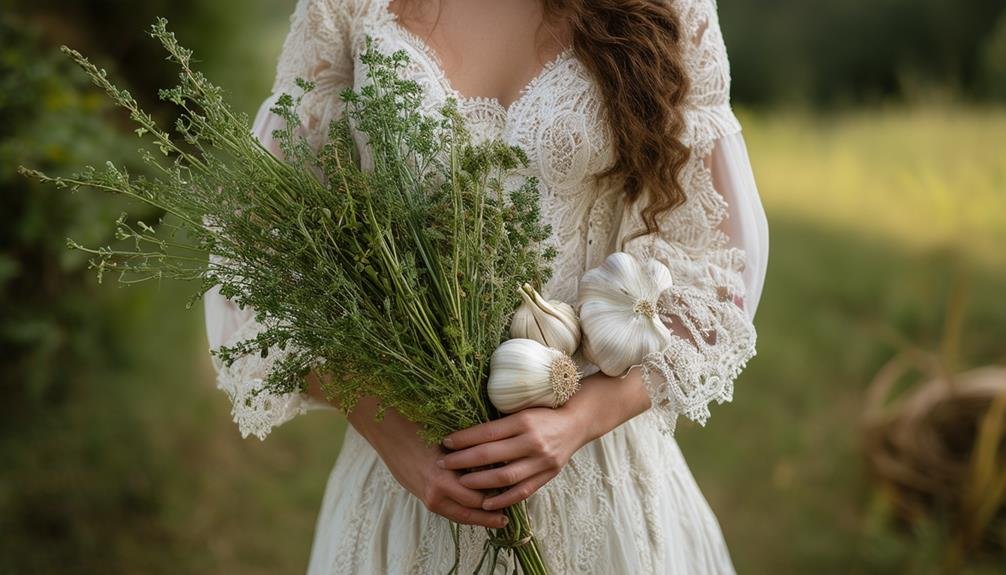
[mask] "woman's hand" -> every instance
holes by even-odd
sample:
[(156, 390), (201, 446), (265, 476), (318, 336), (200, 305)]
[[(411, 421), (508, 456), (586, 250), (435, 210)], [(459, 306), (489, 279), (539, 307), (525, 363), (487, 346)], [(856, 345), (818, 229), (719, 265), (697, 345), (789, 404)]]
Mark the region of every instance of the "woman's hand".
[(381, 432), (382, 438), (378, 452), (398, 482), (421, 501), (428, 510), (458, 523), (496, 528), (505, 527), (507, 519), (502, 513), (488, 511), (483, 508), (484, 494), (462, 484), (457, 473), (437, 466), (435, 462), (446, 454), (440, 446), (430, 446), (417, 435), (418, 427), (412, 426), (395, 432)]
[(508, 488), (505, 492), (485, 499), (481, 506), (487, 510), (502, 509), (525, 499), (557, 475), (575, 452), (587, 442), (586, 427), (579, 418), (581, 414), (574, 410), (539, 408), (529, 408), (515, 414), (454, 433), (444, 439), (444, 446), (456, 450), (436, 462), (446, 470), (465, 470), (506, 462), (504, 466), (470, 472), (461, 476), (460, 484), (468, 488), (482, 490)]
[[(449, 471), (476, 469), (461, 476), (460, 482), (465, 488), (505, 490), (501, 493), (488, 497), (481, 503), (484, 510), (502, 509), (526, 499), (557, 475), (579, 448), (647, 409), (650, 401), (638, 369), (634, 368), (622, 379), (597, 374), (583, 380), (581, 390), (559, 409), (532, 408), (486, 423), (453, 433), (444, 439), (445, 447), (456, 450), (436, 462)], [(498, 464), (503, 465), (487, 469), (477, 469)]]
[(429, 445), (417, 435), (419, 427), (393, 410), (388, 410), (381, 421), (375, 421), (376, 401), (372, 398), (362, 398), (349, 415), (350, 423), (371, 443), (398, 482), (424, 504), (428, 510), (459, 523), (502, 529), (507, 523), (507, 517), (500, 511), (489, 511), (483, 508), (484, 496), (481, 492), (461, 484), (458, 473), (437, 466), (435, 462), (447, 454), (441, 447)]

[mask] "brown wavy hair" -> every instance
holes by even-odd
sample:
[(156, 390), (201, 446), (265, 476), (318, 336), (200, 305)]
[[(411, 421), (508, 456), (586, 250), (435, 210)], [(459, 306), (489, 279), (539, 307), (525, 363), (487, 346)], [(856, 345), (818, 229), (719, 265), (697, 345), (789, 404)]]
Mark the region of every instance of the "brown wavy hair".
[[(614, 160), (610, 166), (594, 176), (598, 180), (612, 179), (623, 189), (629, 203), (635, 202), (645, 190), (650, 190), (650, 202), (640, 211), (647, 230), (636, 233), (657, 232), (659, 215), (684, 203), (686, 197), (681, 178), (682, 171), (690, 156), (690, 149), (681, 142), (685, 126), (683, 107), (690, 85), (684, 60), (685, 33), (681, 19), (668, 0), (543, 0), (543, 28), (561, 45), (569, 45), (600, 87), (613, 137)], [(559, 36), (566, 36), (566, 42), (559, 41)], [(412, 4), (398, 0), (395, 4)]]
[(614, 161), (608, 168), (596, 175), (596, 179), (616, 178), (630, 202), (635, 202), (645, 190), (650, 190), (650, 202), (641, 212), (648, 233), (658, 231), (657, 216), (682, 204), (686, 198), (680, 175), (690, 156), (690, 149), (681, 142), (685, 127), (683, 107), (690, 85), (684, 60), (685, 33), (681, 19), (668, 0), (543, 0), (546, 24), (566, 26), (571, 36), (572, 47), (577, 57), (590, 72), (600, 88), (613, 136)]

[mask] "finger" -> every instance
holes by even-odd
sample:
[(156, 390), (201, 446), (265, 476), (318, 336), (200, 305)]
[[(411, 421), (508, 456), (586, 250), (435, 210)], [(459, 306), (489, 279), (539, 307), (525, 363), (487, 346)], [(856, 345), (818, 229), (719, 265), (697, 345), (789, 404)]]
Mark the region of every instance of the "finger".
[(437, 464), (444, 468), (453, 470), (474, 468), (519, 459), (530, 454), (528, 445), (517, 436), (503, 440), (480, 444), (448, 454), (438, 460)]
[(472, 488), (467, 487), (461, 483), (457, 475), (451, 472), (452, 477), (442, 483), (444, 492), (449, 498), (466, 507), (474, 509), (480, 509), (485, 498), (485, 494)]
[(508, 520), (502, 512), (479, 509), (473, 509), (462, 505), (452, 500), (448, 500), (443, 503), (438, 514), (458, 523), (469, 525), (477, 525), (489, 528), (499, 529), (505, 526)]
[(518, 414), (514, 414), (489, 422), (470, 427), (451, 434), (444, 438), (443, 443), (448, 449), (457, 450), (464, 449), (479, 444), (502, 440), (518, 434), (522, 429), (523, 417)]
[(502, 488), (514, 486), (525, 480), (534, 476), (544, 469), (544, 465), (540, 460), (531, 458), (524, 458), (501, 467), (468, 473), (461, 476), (460, 482), (463, 486), (474, 489), (483, 489)]
[(483, 509), (492, 510), (501, 509), (520, 502), (528, 498), (555, 476), (555, 473), (551, 471), (545, 471), (531, 477), (512, 487), (508, 490), (498, 495), (485, 499), (483, 503)]

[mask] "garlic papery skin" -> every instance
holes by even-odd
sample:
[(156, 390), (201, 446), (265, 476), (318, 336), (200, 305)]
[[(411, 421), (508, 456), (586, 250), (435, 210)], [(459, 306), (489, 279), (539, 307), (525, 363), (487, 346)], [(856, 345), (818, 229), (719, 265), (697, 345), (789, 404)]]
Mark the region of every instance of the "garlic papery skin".
[(562, 351), (547, 347), (531, 339), (517, 338), (504, 341), (491, 356), (490, 371), (487, 391), (490, 400), (497, 409), (504, 413), (513, 413), (529, 407), (548, 407), (555, 408), (561, 406), (580, 388), (580, 374), (576, 365), (570, 357)]
[(581, 335), (580, 323), (574, 308), (567, 303), (553, 300), (547, 301), (529, 284), (525, 283), (519, 291), (524, 301), (514, 314), (511, 324), (510, 334), (512, 338), (530, 339), (549, 347), (559, 350), (572, 356), (580, 345)]
[(653, 258), (642, 263), (632, 255), (622, 252), (614, 252), (601, 265), (586, 272), (580, 282), (578, 298), (579, 315), (583, 337), (583, 356), (608, 376), (621, 376), (632, 366), (641, 363), (646, 354), (663, 349), (671, 340), (672, 334), (658, 315), (658, 300), (662, 293), (672, 287), (671, 273), (666, 266)]

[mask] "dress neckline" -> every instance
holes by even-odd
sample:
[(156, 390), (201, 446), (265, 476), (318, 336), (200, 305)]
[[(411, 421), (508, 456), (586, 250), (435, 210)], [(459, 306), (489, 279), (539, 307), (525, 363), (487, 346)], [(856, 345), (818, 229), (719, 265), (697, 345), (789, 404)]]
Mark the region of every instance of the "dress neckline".
[(505, 117), (509, 117), (536, 89), (550, 74), (552, 70), (565, 61), (575, 59), (575, 54), (572, 46), (567, 46), (542, 66), (541, 70), (532, 77), (519, 91), (517, 95), (509, 105), (504, 105), (498, 98), (490, 96), (469, 96), (454, 87), (446, 73), (439, 55), (426, 41), (403, 25), (397, 14), (391, 11), (389, 5), (391, 0), (381, 0), (378, 11), (395, 31), (426, 57), (443, 89), (456, 99), (460, 103), (480, 104), (493, 110)]

